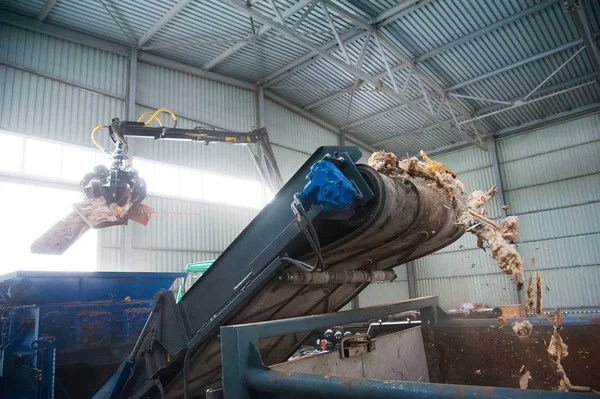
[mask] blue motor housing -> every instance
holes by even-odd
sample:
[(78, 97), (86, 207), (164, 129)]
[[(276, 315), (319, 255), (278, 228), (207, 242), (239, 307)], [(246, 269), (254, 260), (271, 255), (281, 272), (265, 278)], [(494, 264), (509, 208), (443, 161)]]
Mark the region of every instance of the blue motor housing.
[(305, 177), (308, 181), (302, 192), (297, 194), (297, 198), (306, 210), (315, 205), (321, 206), (324, 216), (330, 219), (348, 219), (354, 212), (353, 207), (364, 198), (362, 194), (354, 182), (346, 177), (340, 168), (345, 165), (350, 161), (342, 157), (337, 158), (325, 157), (325, 158), (313, 164), (310, 173)]

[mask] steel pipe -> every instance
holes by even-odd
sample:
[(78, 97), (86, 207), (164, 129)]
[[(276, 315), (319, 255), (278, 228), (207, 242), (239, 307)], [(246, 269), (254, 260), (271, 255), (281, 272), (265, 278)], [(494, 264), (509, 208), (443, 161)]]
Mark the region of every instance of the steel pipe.
[(402, 381), (384, 381), (358, 378), (336, 377), (297, 373), (285, 374), (265, 368), (264, 369), (252, 368), (245, 375), (245, 381), (248, 387), (254, 391), (273, 394), (270, 398), (297, 397), (326, 398), (330, 399), (339, 398), (401, 398), (405, 399), (442, 398), (456, 398), (460, 397), (481, 398), (562, 398), (566, 396), (576, 398), (590, 397), (586, 394), (578, 393), (565, 394), (560, 392), (535, 390), (523, 390), (511, 388), (488, 387), (444, 384), (408, 382)]
[(384, 281), (391, 281), (395, 280), (397, 276), (393, 270), (378, 271), (346, 270), (337, 272), (333, 271), (317, 272), (312, 273), (299, 271), (289, 271), (279, 278), (284, 282), (292, 284), (327, 284), (358, 283)]

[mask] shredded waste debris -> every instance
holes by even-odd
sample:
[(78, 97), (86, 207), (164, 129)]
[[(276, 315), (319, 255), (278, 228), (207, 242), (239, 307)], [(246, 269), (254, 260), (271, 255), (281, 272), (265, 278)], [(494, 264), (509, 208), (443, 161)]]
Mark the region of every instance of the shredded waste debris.
[(523, 260), (512, 241), (518, 238), (517, 229), (520, 220), (515, 216), (508, 216), (499, 227), (493, 220), (488, 218), (486, 211), (481, 207), (493, 199), (497, 190), (495, 186), (487, 191), (474, 191), (467, 198), (463, 183), (457, 179), (455, 173), (440, 162), (432, 160), (421, 150), (421, 155), (426, 162), (420, 161), (416, 157), (406, 158), (399, 161), (397, 156), (393, 153), (381, 151), (373, 153), (367, 163), (380, 173), (393, 177), (416, 176), (431, 180), (440, 188), (446, 191), (452, 202), (459, 223), (463, 226), (465, 230), (477, 236), (477, 246), (485, 250), (485, 245), (491, 248), (492, 256), (504, 273), (513, 276), (518, 289), (522, 288), (524, 281), (524, 273)]
[(427, 169), (431, 172), (447, 173), (449, 174), (454, 178), (456, 178), (456, 174), (450, 168), (446, 167), (443, 163), (436, 161), (430, 159), (423, 150), (422, 151), (421, 149), (420, 154), (426, 163), (428, 164)]
[(519, 218), (515, 216), (507, 216), (502, 223), (502, 227), (501, 231), (504, 239), (509, 241), (513, 241), (517, 240), (518, 236), (518, 232), (517, 231), (519, 223)]
[(499, 328), (498, 326), (499, 329), (504, 328), (507, 323), (507, 321), (505, 317), (501, 316), (497, 318), (500, 323), (501, 324)]
[(559, 332), (562, 325), (562, 313), (559, 309), (550, 316), (554, 319), (553, 324), (553, 334), (547, 349), (547, 352), (554, 363), (556, 367), (556, 371), (560, 378), (558, 390), (563, 392), (574, 391), (578, 391), (587, 392), (591, 391), (591, 387), (578, 386), (572, 385), (561, 363), (561, 361), (569, 355), (568, 351), (568, 347), (564, 342)]
[(534, 287), (533, 275), (531, 274), (528, 279), (527, 297), (526, 310), (529, 313), (533, 311), (534, 304), (533, 297), (533, 285)]
[(141, 224), (146, 225), (154, 211), (153, 209), (140, 203), (131, 201), (131, 196), (127, 195), (124, 206), (113, 203), (108, 204), (103, 197), (92, 198), (83, 200), (72, 205), (73, 211), (55, 224), (34, 241), (31, 246), (31, 252), (37, 254), (61, 255), (70, 247), (86, 232), (91, 228), (96, 229), (104, 227), (125, 224), (130, 220)]
[(32, 253), (38, 254), (61, 255), (80, 238), (83, 234), (89, 230), (89, 225), (74, 211), (57, 222), (32, 243), (31, 248)]
[(531, 336), (533, 330), (533, 326), (532, 325), (529, 321), (525, 320), (524, 321), (518, 322), (513, 323), (512, 328), (516, 335), (520, 338), (527, 338)]
[[(431, 160), (422, 150), (421, 155), (425, 162), (419, 161), (417, 157), (405, 158), (399, 161), (395, 153), (383, 152), (374, 152), (367, 163), (379, 172), (388, 176), (402, 178), (408, 176), (415, 176), (430, 180), (437, 186), (447, 192), (452, 201), (459, 224), (477, 237), (477, 246), (482, 249), (491, 248), (492, 257), (504, 273), (513, 277), (519, 291), (525, 282), (523, 260), (514, 243), (518, 238), (519, 217), (507, 216), (499, 225), (489, 218), (482, 207), (494, 198), (497, 189), (494, 185), (489, 191), (475, 191), (467, 196), (463, 184), (456, 178), (456, 174), (440, 162)], [(559, 332), (562, 324), (562, 313), (558, 310), (554, 315), (554, 331), (547, 349), (548, 354), (556, 366), (556, 371), (560, 378), (559, 391), (592, 391), (589, 387), (576, 386), (572, 385), (560, 361), (568, 355), (568, 347), (564, 342)], [(536, 289), (535, 312), (541, 316), (543, 309), (542, 305), (543, 283), (541, 272), (535, 271)], [(520, 339), (531, 337), (533, 326), (529, 321), (523, 320), (512, 325), (513, 331)], [(528, 279), (526, 312), (534, 312), (533, 290), (534, 286), (534, 275), (530, 274)], [(520, 378), (519, 385), (521, 389), (527, 389), (532, 376), (528, 370)], [(499, 317), (500, 329), (506, 325), (505, 317)], [(531, 258), (532, 268), (536, 268), (536, 258)], [(481, 369), (477, 369), (474, 374), (481, 375)], [(508, 205), (503, 205), (502, 210), (509, 210)], [(536, 248), (536, 250), (546, 250), (549, 248)]]
[(127, 212), (133, 204), (129, 198), (122, 207), (115, 203), (107, 204), (106, 200), (102, 197), (83, 200), (73, 205), (73, 208), (88, 225), (93, 228), (100, 228), (105, 226), (109, 226), (126, 222)]
[(399, 161), (397, 156), (391, 152), (374, 152), (368, 160), (368, 165), (372, 167), (378, 172), (388, 176), (397, 178), (418, 177), (431, 181), (431, 184), (445, 191), (450, 199), (457, 218), (458, 219), (462, 213), (465, 206), (466, 196), (464, 187), (461, 181), (455, 178), (456, 174), (451, 170), (441, 163), (428, 158), (422, 150), (421, 154), (426, 161), (425, 162), (419, 161), (417, 157), (405, 158)]
[(542, 283), (542, 276), (540, 272), (536, 270), (536, 314), (541, 315), (543, 310), (542, 307), (542, 298), (543, 294)]
[[(518, 217), (514, 216), (507, 217), (502, 223), (500, 228), (491, 220), (487, 218), (482, 206), (490, 201), (496, 195), (496, 187), (494, 186), (486, 192), (482, 191), (475, 191), (469, 195), (467, 203), (467, 212), (463, 212), (462, 216), (459, 221), (465, 229), (478, 236), (478, 246), (485, 242), (491, 247), (492, 257), (496, 261), (503, 272), (514, 277), (517, 289), (521, 289), (524, 283), (524, 268), (522, 258), (516, 249), (516, 245), (512, 243), (518, 236), (517, 230), (518, 226)], [(478, 225), (474, 228), (470, 228), (476, 225)]]
[(520, 390), (521, 389), (526, 389), (528, 388), (529, 380), (532, 380), (531, 376), (530, 371), (526, 371), (521, 377), (519, 381)]

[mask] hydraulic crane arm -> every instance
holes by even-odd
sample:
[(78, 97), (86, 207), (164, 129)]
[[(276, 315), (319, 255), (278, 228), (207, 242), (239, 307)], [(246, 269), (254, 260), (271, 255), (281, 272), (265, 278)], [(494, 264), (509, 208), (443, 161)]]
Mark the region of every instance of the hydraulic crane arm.
[[(246, 146), (261, 177), (273, 193), (278, 192), (283, 183), (268, 136), (266, 128), (254, 129), (249, 132), (237, 132), (198, 127), (190, 129), (177, 128), (177, 117), (170, 109), (162, 108), (153, 113), (147, 112), (136, 121), (122, 121), (117, 118), (113, 119), (109, 125), (96, 127), (92, 132), (91, 139), (98, 149), (110, 155), (112, 159), (110, 169), (103, 165), (96, 166), (92, 172), (86, 174), (79, 184), (86, 199), (74, 205), (72, 213), (59, 221), (32, 243), (31, 249), (32, 253), (49, 254), (61, 254), (90, 228), (100, 228), (124, 224), (131, 220), (145, 225), (154, 210), (141, 204), (146, 196), (146, 183), (136, 170), (126, 163), (129, 147), (127, 138), (146, 138), (158, 140), (182, 140), (207, 144), (222, 143)], [(97, 139), (97, 133), (103, 129), (108, 129), (109, 137), (115, 148), (111, 152), (103, 147)], [(174, 127), (165, 127), (158, 115), (164, 112), (173, 116)], [(149, 126), (154, 120), (159, 126)]]
[[(133, 169), (125, 165), (124, 161), (127, 157), (128, 147), (127, 138), (150, 138), (156, 140), (181, 140), (202, 143), (206, 145), (217, 143), (223, 143), (247, 146), (253, 161), (260, 175), (272, 192), (277, 192), (284, 184), (265, 128), (255, 129), (249, 132), (241, 132), (225, 131), (200, 127), (185, 129), (176, 127), (177, 117), (169, 109), (158, 109), (149, 120), (143, 121), (143, 116), (137, 121), (124, 121), (114, 118), (109, 126), (98, 126), (92, 133), (92, 140), (99, 149), (110, 154), (113, 160), (110, 171), (106, 168), (98, 167), (91, 173), (85, 176), (80, 185), (86, 198), (104, 197), (108, 203), (116, 203), (122, 205), (129, 192), (134, 202), (141, 202), (145, 196), (145, 184)], [(113, 151), (109, 152), (101, 146), (96, 137), (97, 132), (103, 128), (108, 128), (109, 136), (115, 147)], [(166, 112), (172, 115), (175, 122), (175, 127), (165, 127), (157, 116), (161, 112)], [(155, 118), (158, 122), (158, 127), (148, 126)], [(254, 150), (250, 145), (255, 145)]]

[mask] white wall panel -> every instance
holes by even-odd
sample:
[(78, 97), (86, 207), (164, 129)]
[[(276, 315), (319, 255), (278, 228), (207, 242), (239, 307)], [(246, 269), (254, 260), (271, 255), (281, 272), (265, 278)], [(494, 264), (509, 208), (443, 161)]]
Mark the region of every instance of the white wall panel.
[(265, 100), (265, 123), (268, 130), (270, 138), (273, 143), (302, 151), (302, 152), (312, 154), (318, 147), (328, 145), (338, 145), (339, 141), (338, 136), (334, 133), (277, 104), (270, 100)]
[(157, 109), (163, 107), (169, 108), (182, 117), (237, 131), (249, 131), (256, 122), (256, 97), (254, 92), (237, 88), (177, 71), (144, 63), (138, 63), (136, 102), (141, 105)]
[(92, 146), (90, 135), (93, 128), (100, 124), (107, 123), (114, 117), (123, 117), (125, 110), (125, 102), (111, 97), (104, 96), (53, 80), (42, 77), (17, 69), (0, 65), (0, 128), (14, 132), (52, 139), (79, 145)]

